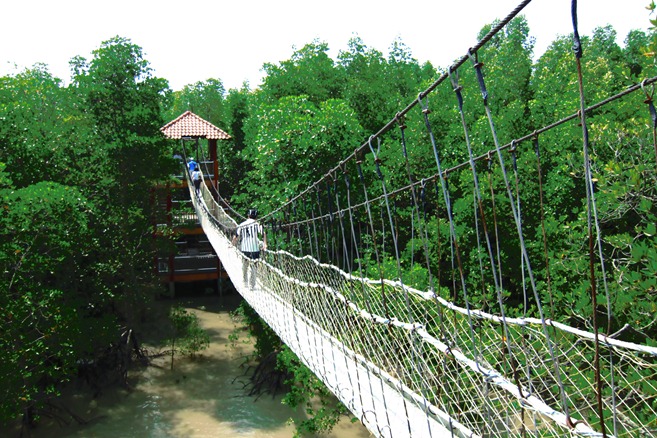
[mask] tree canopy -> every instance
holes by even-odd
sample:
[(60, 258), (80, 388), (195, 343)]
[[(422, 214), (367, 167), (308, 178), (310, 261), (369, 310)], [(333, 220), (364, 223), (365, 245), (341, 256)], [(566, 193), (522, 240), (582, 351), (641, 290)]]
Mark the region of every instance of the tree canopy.
[(76, 363), (115, 340), (123, 322), (137, 316), (130, 309), (150, 296), (156, 285), (152, 265), (155, 248), (152, 233), (153, 206), (149, 200), (149, 191), (155, 184), (169, 179), (175, 164), (169, 146), (158, 129), (163, 125), (162, 110), (169, 92), (166, 81), (153, 77), (140, 48), (126, 39), (117, 37), (103, 43), (89, 63), (80, 58), (74, 60), (75, 80), (66, 88), (41, 65), (16, 75), (1, 78), (0, 105), (0, 162), (4, 163), (0, 189), (3, 208), (0, 212), (0, 263), (2, 269), (0, 303), (0, 317), (4, 328), (0, 338), (2, 375), (0, 417), (6, 420), (48, 399), (58, 386), (76, 372)]

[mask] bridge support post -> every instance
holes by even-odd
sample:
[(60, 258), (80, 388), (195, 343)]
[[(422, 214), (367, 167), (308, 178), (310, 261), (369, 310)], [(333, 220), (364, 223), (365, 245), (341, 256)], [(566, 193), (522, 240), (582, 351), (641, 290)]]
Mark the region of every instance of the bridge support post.
[(170, 298), (174, 298), (175, 296), (175, 282), (171, 281), (169, 283), (168, 281), (169, 294)]

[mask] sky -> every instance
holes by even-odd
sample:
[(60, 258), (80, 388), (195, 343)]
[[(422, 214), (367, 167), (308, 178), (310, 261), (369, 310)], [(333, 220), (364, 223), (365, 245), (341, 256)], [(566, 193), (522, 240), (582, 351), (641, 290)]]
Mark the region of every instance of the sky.
[[(172, 90), (181, 90), (185, 85), (213, 78), (220, 79), (226, 89), (240, 88), (246, 80), (252, 89), (261, 84), (263, 63), (277, 64), (290, 58), (295, 51), (316, 40), (327, 43), (334, 60), (340, 51), (347, 50), (349, 40), (357, 35), (368, 48), (379, 50), (386, 56), (393, 41), (399, 38), (421, 64), (429, 60), (435, 67), (448, 67), (477, 43), (476, 35), (484, 25), (505, 17), (520, 4), (522, 0), (337, 0), (325, 1), (303, 0), (119, 0), (6, 0), (0, 7), (4, 19), (0, 29), (0, 76), (15, 74), (36, 63), (45, 63), (52, 74), (67, 83), (70, 78), (69, 60), (77, 55), (91, 60), (93, 51), (115, 35), (127, 38), (140, 47), (155, 76), (167, 79)], [(617, 43), (622, 46), (628, 31), (635, 29), (647, 31), (654, 16), (645, 8), (651, 0), (578, 0), (578, 22), (580, 35), (591, 35), (594, 28), (611, 24), (618, 34)], [(558, 35), (569, 35), (572, 31), (571, 0), (534, 0), (520, 12), (527, 18), (531, 36), (536, 38), (535, 55), (540, 55)]]

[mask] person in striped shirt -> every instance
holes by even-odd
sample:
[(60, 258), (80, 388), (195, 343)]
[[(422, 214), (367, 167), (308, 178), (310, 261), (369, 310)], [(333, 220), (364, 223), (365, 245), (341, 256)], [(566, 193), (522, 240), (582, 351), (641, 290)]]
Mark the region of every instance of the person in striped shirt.
[[(259, 239), (262, 235), (262, 250), (266, 250), (267, 245), (266, 234), (263, 227), (256, 219), (258, 214), (257, 210), (252, 208), (248, 210), (247, 219), (238, 225), (232, 240), (235, 246), (239, 241), (239, 249), (248, 259), (255, 260), (260, 258), (261, 243)], [(243, 264), (243, 277), (245, 285), (249, 284), (252, 290), (255, 286), (256, 276), (255, 263), (246, 260)], [(250, 282), (247, 282), (248, 266), (251, 266)]]

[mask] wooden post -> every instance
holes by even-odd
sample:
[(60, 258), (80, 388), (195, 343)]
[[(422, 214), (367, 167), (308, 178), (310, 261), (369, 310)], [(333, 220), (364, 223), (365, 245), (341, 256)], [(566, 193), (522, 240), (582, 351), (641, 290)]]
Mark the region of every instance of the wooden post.
[(214, 187), (218, 187), (218, 171), (217, 148), (217, 139), (208, 139), (208, 145), (211, 159), (213, 162), (214, 185)]

